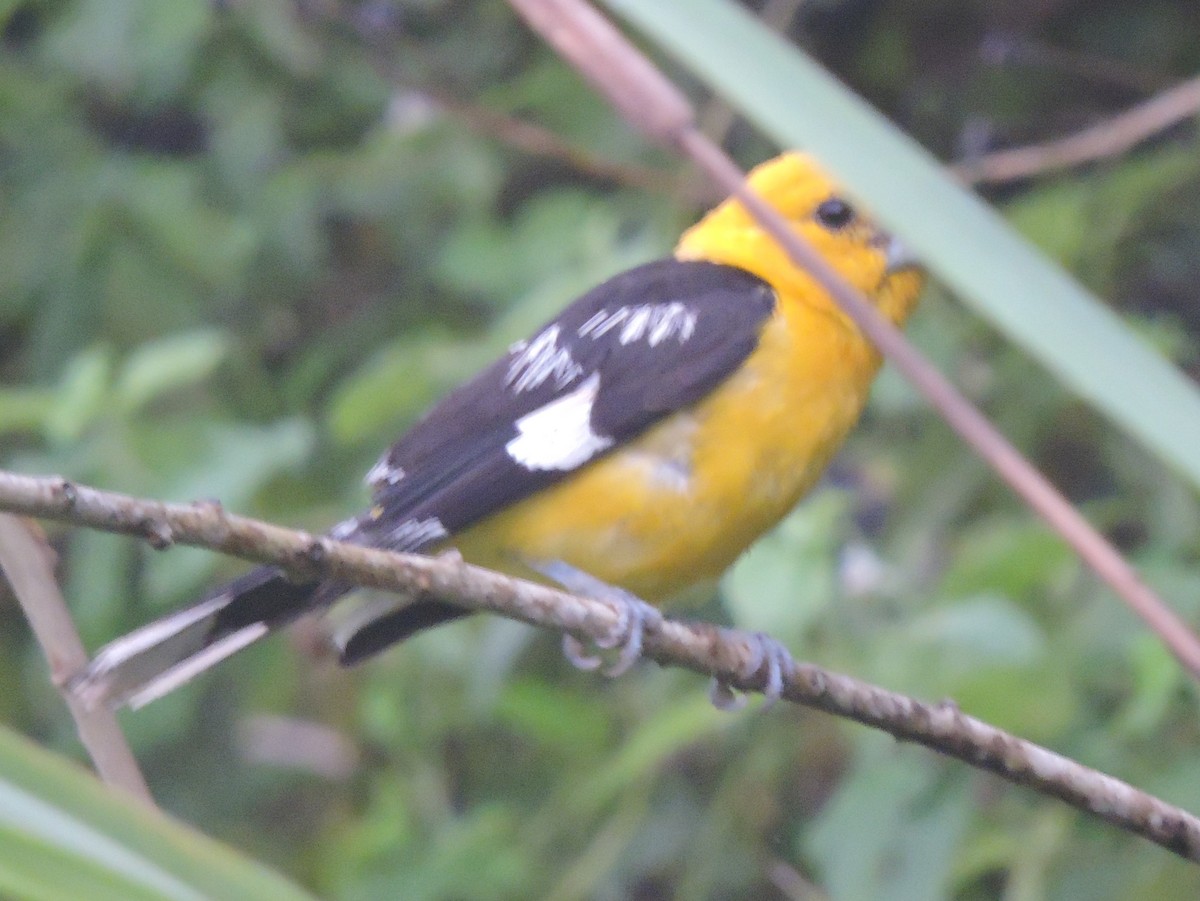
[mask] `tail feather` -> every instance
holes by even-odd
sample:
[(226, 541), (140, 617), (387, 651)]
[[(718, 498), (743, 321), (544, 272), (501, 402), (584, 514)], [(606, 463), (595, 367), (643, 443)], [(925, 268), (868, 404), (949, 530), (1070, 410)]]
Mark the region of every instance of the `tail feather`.
[(262, 566), (233, 581), (198, 603), (160, 618), (103, 647), (82, 673), (73, 679), (69, 689), (88, 706), (102, 705), (140, 707), (174, 689), (238, 650), (340, 594), (344, 589), (325, 583), (298, 584), (289, 581), (278, 569)]
[(419, 632), (469, 615), (471, 611), (443, 601), (423, 596), (411, 597), (379, 596), (354, 613), (351, 618), (333, 631), (332, 643), (339, 653), (340, 663), (345, 666), (356, 665)]

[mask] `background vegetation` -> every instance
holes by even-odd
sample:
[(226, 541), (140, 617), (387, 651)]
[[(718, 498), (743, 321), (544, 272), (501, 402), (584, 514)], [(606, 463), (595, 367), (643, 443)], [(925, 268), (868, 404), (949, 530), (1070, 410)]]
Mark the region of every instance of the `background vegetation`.
[[(107, 488), (177, 500), (214, 497), (236, 511), (318, 530), (365, 502), (360, 473), (423, 407), (584, 288), (624, 267), (663, 254), (701, 207), (701, 188), (637, 138), (496, 0), (402, 0), (356, 4), (171, 0), (9, 1), (0, 13), (0, 464), (27, 473), (57, 472)], [(716, 897), (1193, 899), (1200, 873), (1157, 849), (959, 765), (814, 713), (724, 714), (710, 709), (698, 678), (643, 665), (615, 683), (572, 670), (549, 635), (479, 617), (432, 633), (355, 671), (338, 670), (304, 627), (244, 654), (196, 684), (124, 720), (158, 799), (171, 812), (331, 898)], [(954, 698), (964, 710), (1200, 811), (1197, 692), (1168, 656), (897, 380), (885, 373), (867, 416), (820, 491), (730, 573), (717, 603), (694, 614), (772, 632), (802, 657), (929, 699)], [(1189, 2), (847, 2), (804, 3), (788, 34), (945, 160), (1069, 133), (1200, 71), (1200, 12)], [(1193, 491), (935, 288), (911, 330), (915, 338), (1132, 557), (1149, 579), (1193, 619), (1200, 613), (1200, 507)], [(1129, 154), (1079, 170), (988, 189), (1006, 216), (1188, 372), (1200, 376), (1200, 161), (1194, 128), (1182, 127)], [(182, 549), (159, 555), (122, 537), (56, 531), (63, 586), (92, 648), (238, 571), (237, 563)], [(0, 721), (52, 748), (77, 755), (71, 727), (15, 606), (0, 597)], [(774, 150), (710, 101), (705, 118), (748, 165)]]

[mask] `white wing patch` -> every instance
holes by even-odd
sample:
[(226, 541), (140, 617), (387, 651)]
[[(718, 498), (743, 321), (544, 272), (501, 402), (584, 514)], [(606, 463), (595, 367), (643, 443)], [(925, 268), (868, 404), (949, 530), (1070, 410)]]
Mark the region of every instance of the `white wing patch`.
[(506, 452), (514, 461), (529, 470), (573, 470), (613, 444), (613, 438), (595, 433), (591, 426), (591, 414), (600, 386), (600, 374), (595, 372), (578, 388), (518, 419), (515, 424), (519, 434), (505, 445)]
[(620, 344), (624, 345), (643, 340), (653, 347), (671, 338), (676, 338), (681, 345), (693, 335), (697, 322), (697, 314), (682, 302), (628, 305), (613, 310), (605, 309), (599, 311), (578, 328), (578, 336), (598, 338), (615, 329), (619, 329), (618, 338)]
[(537, 388), (552, 377), (557, 388), (563, 388), (582, 375), (583, 370), (570, 354), (569, 350), (558, 346), (560, 330), (559, 325), (552, 325), (529, 341), (519, 341), (510, 346), (509, 351), (512, 355), (506, 376), (506, 382), (515, 393)]
[(334, 525), (328, 532), (329, 536), (336, 540), (343, 541), (348, 539), (356, 533), (361, 524), (359, 517), (352, 517)]
[(447, 537), (449, 533), (438, 517), (431, 517), (424, 519), (411, 519), (405, 520), (388, 532), (388, 545), (399, 548), (413, 548), (423, 546), (431, 542)]
[(389, 455), (385, 455), (370, 469), (365, 478), (366, 483), (373, 489), (378, 489), (383, 487), (397, 484), (406, 476), (403, 468), (392, 464), (388, 459)]

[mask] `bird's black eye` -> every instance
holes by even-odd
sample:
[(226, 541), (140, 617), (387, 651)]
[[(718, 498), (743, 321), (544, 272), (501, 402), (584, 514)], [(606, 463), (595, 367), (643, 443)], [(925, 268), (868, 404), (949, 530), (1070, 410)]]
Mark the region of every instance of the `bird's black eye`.
[(855, 217), (854, 208), (846, 201), (837, 197), (833, 197), (822, 202), (816, 209), (815, 218), (824, 227), (832, 231), (836, 231), (844, 228), (852, 222)]

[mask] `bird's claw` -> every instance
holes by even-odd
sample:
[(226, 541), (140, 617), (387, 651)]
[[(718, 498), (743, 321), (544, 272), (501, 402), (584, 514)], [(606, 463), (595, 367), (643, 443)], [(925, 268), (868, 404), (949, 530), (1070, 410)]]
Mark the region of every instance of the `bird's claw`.
[(709, 699), (713, 706), (722, 712), (735, 712), (745, 708), (747, 701), (746, 696), (718, 677), (713, 677), (709, 689)]
[(563, 655), (577, 668), (588, 671), (600, 669), (605, 676), (616, 677), (627, 671), (641, 656), (645, 629), (661, 622), (662, 618), (658, 610), (629, 592), (604, 582), (560, 560), (533, 564), (535, 569), (574, 593), (611, 603), (617, 609), (618, 619), (608, 634), (594, 641), (595, 647), (601, 650), (617, 650), (616, 660), (604, 668), (604, 657), (592, 653), (585, 643), (570, 635), (563, 636)]
[(576, 668), (583, 671), (593, 671), (599, 669), (603, 664), (603, 659), (598, 655), (590, 652), (584, 642), (570, 634), (563, 634), (562, 650), (565, 658)]
[[(778, 641), (763, 633), (752, 633), (750, 637), (750, 653), (738, 675), (741, 680), (752, 680), (764, 670), (762, 692), (765, 698), (763, 709), (770, 709), (782, 696), (786, 677), (794, 671), (795, 663), (789, 651)], [(710, 689), (710, 699), (714, 706), (723, 711), (735, 711), (745, 706), (746, 698), (731, 685), (715, 676)]]

